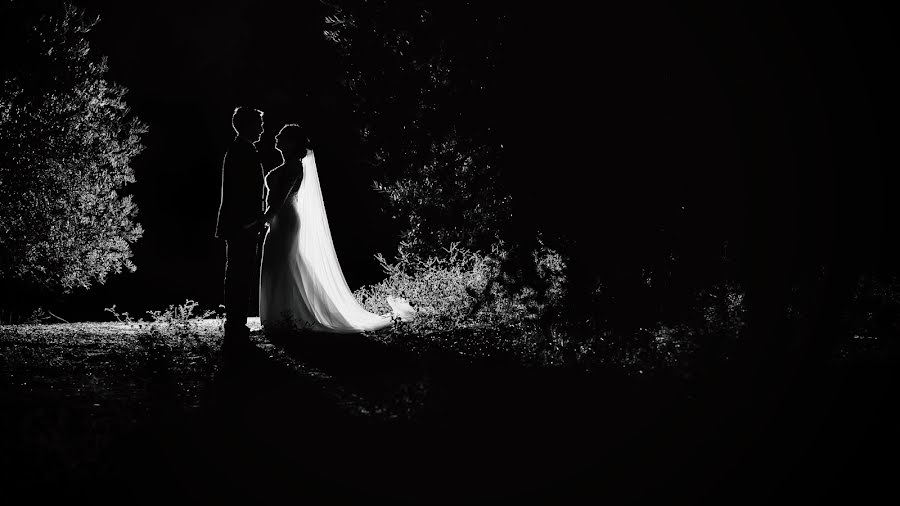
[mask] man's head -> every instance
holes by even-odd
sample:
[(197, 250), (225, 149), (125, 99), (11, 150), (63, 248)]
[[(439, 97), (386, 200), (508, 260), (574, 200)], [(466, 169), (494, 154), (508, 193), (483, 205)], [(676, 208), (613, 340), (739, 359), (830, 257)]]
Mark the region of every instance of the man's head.
[(259, 141), (263, 132), (263, 112), (259, 110), (245, 107), (236, 107), (232, 117), (232, 124), (233, 128), (238, 135), (254, 143)]

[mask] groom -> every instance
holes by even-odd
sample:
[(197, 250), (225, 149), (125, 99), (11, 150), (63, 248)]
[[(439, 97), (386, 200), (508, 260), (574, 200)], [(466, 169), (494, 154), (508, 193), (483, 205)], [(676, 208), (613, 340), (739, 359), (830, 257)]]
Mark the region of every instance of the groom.
[(226, 153), (222, 168), (221, 197), (215, 236), (226, 241), (226, 269), (224, 285), (224, 297), (226, 316), (223, 352), (229, 354), (249, 346), (249, 329), (246, 324), (252, 290), (257, 289), (259, 275), (258, 246), (260, 233), (264, 227), (263, 213), (265, 208), (264, 174), (260, 158), (255, 145), (261, 138), (263, 131), (263, 111), (237, 106), (232, 117), (232, 125), (236, 135)]

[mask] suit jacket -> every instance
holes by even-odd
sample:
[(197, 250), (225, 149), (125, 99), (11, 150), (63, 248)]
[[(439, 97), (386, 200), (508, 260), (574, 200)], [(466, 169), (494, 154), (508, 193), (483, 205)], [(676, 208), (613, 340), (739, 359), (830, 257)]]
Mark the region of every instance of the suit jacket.
[(259, 155), (254, 145), (246, 140), (236, 136), (226, 154), (222, 165), (221, 196), (215, 235), (216, 238), (228, 239), (242, 232), (242, 227), (262, 217), (265, 208), (264, 175)]

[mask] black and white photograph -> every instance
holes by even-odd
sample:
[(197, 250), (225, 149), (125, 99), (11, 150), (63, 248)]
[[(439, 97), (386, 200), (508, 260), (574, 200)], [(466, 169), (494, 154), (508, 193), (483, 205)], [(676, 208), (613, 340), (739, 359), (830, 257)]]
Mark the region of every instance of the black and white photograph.
[(502, 1), (370, 0), (0, 0), (0, 496), (3, 504), (58, 504), (659, 505), (886, 504), (896, 496), (900, 434), (900, 15), (890, 2), (603, 2), (594, 4)]

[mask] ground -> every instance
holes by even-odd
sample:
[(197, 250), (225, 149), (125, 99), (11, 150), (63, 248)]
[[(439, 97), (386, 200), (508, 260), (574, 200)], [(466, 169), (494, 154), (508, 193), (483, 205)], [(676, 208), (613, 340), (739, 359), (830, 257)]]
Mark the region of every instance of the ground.
[(417, 504), (527, 503), (556, 504), (608, 498), (623, 503), (654, 499), (672, 503), (778, 503), (842, 497), (860, 504), (886, 487), (895, 467), (880, 457), (895, 457), (898, 427), (894, 409), (898, 370), (890, 360), (859, 359), (838, 364), (819, 376), (776, 386), (748, 385), (726, 375), (691, 382), (665, 373), (642, 377), (606, 371), (530, 367), (466, 360), (452, 353), (415, 353), (361, 336), (304, 337), (273, 343), (254, 331), (254, 348), (236, 362), (222, 360), (220, 328), (209, 320), (182, 334), (153, 335), (145, 329), (118, 323), (0, 326), (0, 474), (5, 495), (22, 494), (33, 500), (56, 498), (141, 502), (247, 499), (260, 504), (291, 497), (295, 502)]

